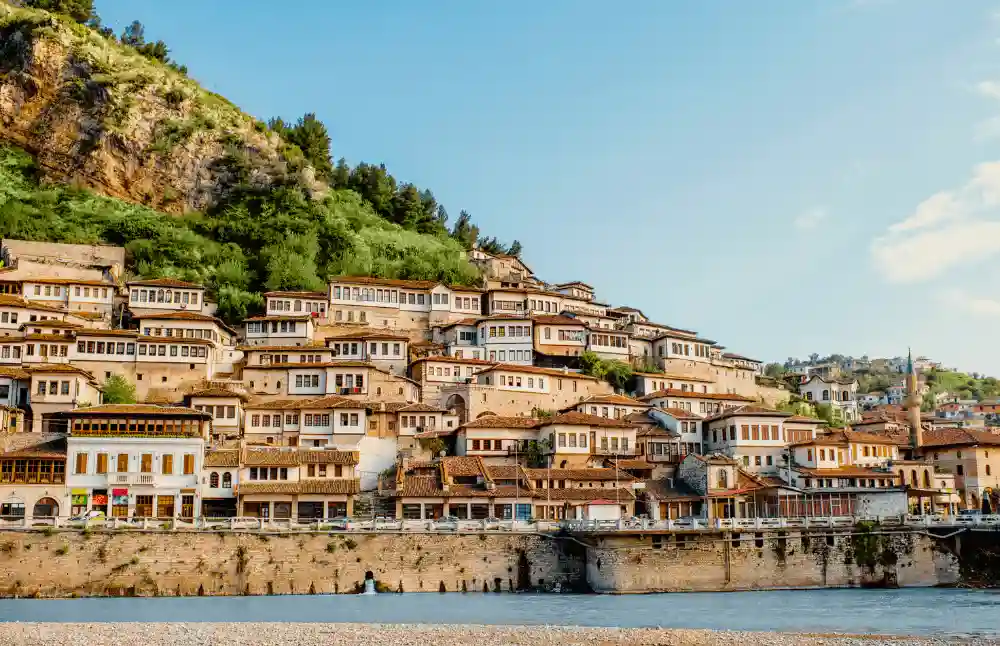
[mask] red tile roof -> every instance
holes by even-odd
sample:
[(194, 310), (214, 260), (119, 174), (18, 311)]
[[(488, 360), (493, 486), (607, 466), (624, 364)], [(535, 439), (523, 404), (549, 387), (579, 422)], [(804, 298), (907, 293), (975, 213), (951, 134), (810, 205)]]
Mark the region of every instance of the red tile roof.
[(329, 295), (325, 292), (301, 291), (272, 291), (263, 293), (265, 297), (278, 297), (301, 298), (312, 298), (325, 300)]
[(537, 427), (540, 420), (532, 417), (519, 417), (488, 415), (465, 423), (459, 428), (514, 428), (525, 429)]
[(646, 401), (668, 397), (695, 399), (717, 400), (738, 402), (745, 402), (756, 403), (755, 399), (735, 394), (721, 393), (699, 393), (670, 388), (658, 391), (640, 398), (641, 401)]
[(341, 284), (364, 285), (397, 287), (405, 289), (424, 290), (428, 290), (440, 284), (438, 281), (389, 279), (371, 277), (365, 276), (361, 277), (353, 276), (337, 276), (329, 278), (329, 282), (333, 284)]
[(533, 374), (538, 374), (551, 377), (560, 378), (582, 379), (593, 381), (599, 381), (597, 378), (577, 372), (573, 372), (544, 368), (533, 366), (525, 366), (509, 364), (497, 364), (482, 371), (481, 374), (497, 371), (501, 371), (517, 373), (517, 372)]
[(542, 427), (552, 425), (575, 425), (592, 426), (612, 428), (630, 428), (633, 426), (625, 421), (620, 419), (610, 418), (582, 413), (574, 411), (570, 411), (550, 418), (541, 420), (537, 426)]
[(786, 418), (791, 417), (791, 413), (776, 410), (756, 405), (748, 405), (728, 409), (718, 414), (708, 418), (706, 421), (711, 421), (729, 418), (729, 417), (744, 416), (771, 417), (779, 417)]
[(575, 326), (586, 327), (586, 323), (577, 319), (560, 315), (535, 315), (530, 318), (537, 324), (546, 325), (571, 325)]
[(139, 279), (125, 283), (130, 286), (134, 285), (139, 286), (166, 287), (196, 289), (203, 290), (203, 286), (193, 283), (170, 278), (155, 278), (151, 279)]
[(942, 428), (923, 431), (921, 447), (959, 446), (986, 445), (992, 446), (1000, 445), (1000, 436), (989, 432), (960, 428)]

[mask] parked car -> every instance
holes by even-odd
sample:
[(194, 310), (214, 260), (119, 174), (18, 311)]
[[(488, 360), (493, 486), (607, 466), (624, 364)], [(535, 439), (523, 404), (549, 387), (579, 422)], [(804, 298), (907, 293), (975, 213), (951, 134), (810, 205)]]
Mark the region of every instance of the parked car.
[(71, 526), (86, 527), (102, 524), (107, 521), (105, 511), (95, 510), (90, 510), (82, 514), (69, 518), (68, 522)]
[(438, 531), (458, 531), (459, 519), (453, 516), (443, 516), (434, 520), (428, 525), (428, 529), (432, 529)]
[(499, 518), (493, 517), (489, 517), (481, 520), (482, 529), (487, 530), (499, 530), (501, 522)]
[(326, 524), (331, 530), (338, 531), (349, 531), (356, 528), (356, 524), (352, 519), (345, 517), (338, 517), (329, 520)]
[(374, 520), (374, 523), (372, 529), (376, 531), (383, 530), (402, 530), (403, 525), (401, 520), (383, 517), (379, 517)]

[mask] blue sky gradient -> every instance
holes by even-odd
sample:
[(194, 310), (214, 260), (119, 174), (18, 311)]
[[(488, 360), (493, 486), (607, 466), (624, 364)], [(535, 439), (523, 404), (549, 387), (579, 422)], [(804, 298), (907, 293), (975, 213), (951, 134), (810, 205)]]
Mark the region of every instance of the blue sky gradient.
[(261, 119), (315, 112), (331, 131), (334, 157), (385, 164), (397, 179), (431, 189), (454, 217), (465, 208), (488, 235), (521, 240), (527, 264), (548, 281), (583, 280), (595, 286), (602, 301), (637, 306), (656, 321), (698, 331), (739, 353), (765, 360), (832, 352), (878, 355), (905, 354), (907, 347), (959, 368), (1000, 374), (1000, 346), (991, 341), (1000, 316), (1000, 221), (1000, 12), (1000, 2), (923, 0), (690, 0), (638, 0), (624, 5), (590, 0), (482, 2), (444, 0), (355, 3), (302, 0), (284, 6), (270, 2), (97, 0), (97, 11), (118, 32), (133, 18), (145, 23), (147, 39), (163, 39), (196, 79)]

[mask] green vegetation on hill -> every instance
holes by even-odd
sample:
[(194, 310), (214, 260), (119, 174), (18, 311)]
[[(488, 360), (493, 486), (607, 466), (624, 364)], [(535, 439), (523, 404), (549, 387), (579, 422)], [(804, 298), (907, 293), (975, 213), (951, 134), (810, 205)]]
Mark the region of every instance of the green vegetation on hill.
[[(206, 91), (169, 60), (163, 41), (147, 44), (141, 24), (133, 23), (118, 38), (93, 12), (90, 0), (24, 0), (17, 9), (0, 0), (0, 69), (29, 86), (34, 42), (44, 38), (71, 53), (59, 92), (97, 120), (77, 153), (82, 157), (110, 140), (119, 151), (140, 143), (138, 159), (162, 158), (161, 168), (171, 168), (169, 160), (180, 151), (222, 147), (223, 154), (208, 169), (225, 182), (215, 187), (201, 212), (176, 216), (74, 187), (42, 184), (34, 159), (20, 148), (0, 146), (0, 236), (52, 242), (117, 244), (126, 247), (129, 273), (145, 277), (172, 277), (205, 284), (219, 304), (219, 316), (232, 323), (260, 306), (264, 290), (322, 290), (328, 276), (343, 274), (477, 284), (479, 271), (465, 259), (464, 252), (477, 242), (493, 252), (520, 253), (517, 240), (509, 247), (481, 234), (464, 210), (449, 230), (447, 212), (429, 191), (395, 180), (383, 165), (331, 163), (328, 129), (310, 113), (291, 124), (275, 118), (269, 126), (247, 115), (222, 97)], [(177, 198), (169, 187), (144, 202), (167, 205)], [(134, 138), (137, 121), (154, 134), (150, 144)], [(188, 156), (184, 162), (202, 162), (206, 157)]]
[(932, 395), (945, 392), (954, 394), (963, 399), (983, 400), (1000, 396), (1000, 381), (993, 377), (988, 377), (975, 373), (971, 375), (956, 371), (932, 370), (923, 374)]
[(255, 192), (251, 187), (238, 192), (206, 214), (171, 216), (145, 207), (69, 187), (40, 185), (32, 157), (15, 147), (0, 147), (0, 236), (68, 243), (105, 243), (125, 246), (133, 273), (146, 277), (167, 276), (206, 284), (219, 303), (220, 317), (236, 322), (261, 303), (261, 290), (322, 289), (326, 276), (345, 274), (432, 280), (471, 285), (479, 278), (475, 268), (464, 259), (461, 245), (451, 237), (416, 233), (382, 219), (353, 191), (332, 191), (320, 200), (310, 199), (299, 186), (291, 185)]

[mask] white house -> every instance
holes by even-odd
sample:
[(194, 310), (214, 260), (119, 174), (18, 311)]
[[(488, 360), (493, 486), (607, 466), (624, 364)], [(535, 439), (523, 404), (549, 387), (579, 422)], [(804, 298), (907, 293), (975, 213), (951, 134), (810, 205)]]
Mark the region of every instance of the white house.
[(200, 516), (199, 483), (206, 441), (211, 433), (211, 421), (208, 413), (187, 408), (144, 405), (103, 405), (72, 410), (61, 415), (68, 423), (70, 435), (67, 441), (67, 485), (72, 497), (72, 513), (77, 514), (92, 509), (104, 511), (110, 517), (196, 518)]
[(858, 380), (852, 380), (831, 378), (827, 379), (815, 374), (803, 379), (799, 387), (800, 394), (808, 401), (823, 404), (829, 404), (839, 410), (845, 421), (852, 421), (860, 419), (857, 400)]

